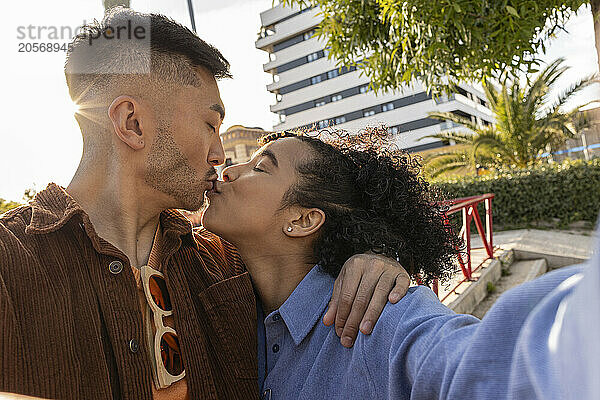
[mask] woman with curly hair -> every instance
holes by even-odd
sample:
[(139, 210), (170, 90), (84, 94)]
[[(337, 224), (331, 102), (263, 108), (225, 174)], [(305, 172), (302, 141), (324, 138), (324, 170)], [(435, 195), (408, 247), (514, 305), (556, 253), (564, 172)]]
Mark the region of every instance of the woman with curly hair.
[[(446, 278), (453, 270), (453, 260), (461, 246), (444, 219), (444, 212), (433, 190), (418, 175), (418, 164), (406, 156), (381, 150), (381, 130), (370, 130), (365, 135), (342, 138), (335, 147), (311, 137), (286, 134), (272, 135), (248, 163), (225, 169), (224, 180), (209, 193), (210, 205), (204, 216), (204, 226), (236, 244), (251, 276), (257, 296), (258, 348), (258, 379), (263, 399), (559, 399), (597, 399), (600, 348), (597, 338), (599, 323), (600, 255), (589, 266), (564, 267), (504, 293), (481, 321), (472, 316), (456, 314), (441, 304), (431, 290), (423, 286), (410, 288), (406, 296), (396, 304), (387, 303), (375, 327), (360, 327), (372, 335), (360, 335), (352, 348), (338, 346), (339, 331), (320, 323), (330, 298), (334, 278), (340, 271), (340, 265), (351, 254), (371, 251), (399, 259), (414, 277), (426, 281), (436, 277)], [(371, 296), (360, 292), (355, 296)]]
[[(419, 175), (418, 163), (406, 155), (381, 149), (381, 130), (367, 130), (360, 136), (341, 138), (333, 145), (307, 135), (277, 134), (264, 138), (265, 144), (248, 163), (228, 167), (223, 172), (224, 182), (218, 182), (209, 194), (210, 205), (204, 214), (203, 225), (236, 246), (251, 276), (257, 294), (259, 335), (259, 384), (263, 393), (277, 399), (308, 398), (407, 398), (426, 354), (425, 348), (440, 336), (448, 322), (457, 317), (439, 302), (431, 290), (423, 286), (410, 289), (406, 297), (396, 305), (388, 304), (375, 327), (360, 327), (373, 333), (370, 337), (360, 336), (352, 349), (340, 347), (334, 328), (317, 323), (323, 318), (335, 279), (344, 261), (352, 255), (371, 251), (398, 259), (414, 278), (427, 282), (435, 278), (445, 278), (454, 271), (455, 258), (462, 245), (444, 217), (444, 210), (436, 194)], [(427, 317), (408, 314), (415, 303), (428, 304)], [(460, 324), (469, 324), (478, 320), (470, 316), (460, 316)], [(409, 322), (399, 325), (401, 318)]]

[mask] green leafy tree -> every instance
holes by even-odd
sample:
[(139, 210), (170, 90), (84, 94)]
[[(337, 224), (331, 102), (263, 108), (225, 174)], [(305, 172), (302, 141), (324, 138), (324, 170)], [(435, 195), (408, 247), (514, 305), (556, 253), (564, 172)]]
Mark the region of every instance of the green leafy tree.
[(23, 201), (28, 202), (32, 200), (34, 200), (33, 199), (37, 193), (37, 191), (36, 190), (32, 188), (29, 188), (25, 190), (23, 196)]
[[(23, 204), (22, 203), (11, 201), (5, 200), (0, 197), (0, 214), (2, 214), (9, 210), (17, 207)], [(32, 188), (29, 188), (24, 191), (23, 198), (22, 198), (25, 203), (28, 202), (34, 198), (36, 194), (36, 190)]]
[(312, 0), (283, 0), (287, 4), (298, 4), (302, 6), (319, 6), (323, 17), (317, 34), (325, 38), (330, 49), (330, 57), (337, 59), (340, 65), (350, 65), (357, 62), (371, 80), (375, 89), (395, 89), (418, 78), (429, 89), (437, 89), (459, 81), (481, 80), (516, 75), (517, 70), (535, 72), (541, 62), (536, 55), (544, 52), (547, 44), (553, 34), (563, 29), (568, 20), (581, 5), (590, 4), (594, 18), (596, 45), (600, 61), (600, 0)]
[(429, 113), (430, 117), (442, 120), (448, 120), (467, 128), (471, 132), (446, 131), (427, 137), (456, 142), (459, 146), (452, 146), (446, 150), (426, 158), (426, 170), (430, 175), (435, 176), (460, 169), (469, 169), (474, 170), (478, 168), (511, 167), (523, 168), (539, 162), (541, 154), (548, 150), (553, 150), (564, 144), (565, 140), (578, 134), (590, 122), (581, 118), (579, 113), (581, 106), (564, 112), (564, 105), (576, 94), (595, 81), (593, 76), (585, 78), (573, 84), (550, 101), (556, 81), (561, 77), (568, 68), (563, 65), (564, 59), (558, 59), (550, 64), (534, 77), (523, 84), (518, 79), (505, 82), (499, 89), (489, 82), (484, 85), (485, 93), (497, 124), (486, 126), (478, 125), (471, 120), (453, 113), (439, 112)]
[(0, 198), (0, 214), (2, 214), (9, 210), (17, 207), (21, 205), (20, 203), (11, 201), (3, 200), (5, 199)]

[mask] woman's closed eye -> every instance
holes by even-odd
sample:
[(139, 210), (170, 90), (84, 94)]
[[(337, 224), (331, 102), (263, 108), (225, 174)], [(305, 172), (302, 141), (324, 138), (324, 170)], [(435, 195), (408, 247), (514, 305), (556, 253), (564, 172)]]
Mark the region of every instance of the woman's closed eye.
[(260, 159), (258, 160), (257, 160), (255, 166), (254, 164), (253, 170), (259, 172), (269, 173), (269, 166), (265, 167), (265, 164), (267, 164), (264, 159)]

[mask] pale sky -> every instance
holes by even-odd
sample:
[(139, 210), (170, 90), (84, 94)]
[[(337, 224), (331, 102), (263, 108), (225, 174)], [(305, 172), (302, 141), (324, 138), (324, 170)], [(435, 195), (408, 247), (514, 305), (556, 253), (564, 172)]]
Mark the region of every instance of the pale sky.
[[(103, 11), (102, 0), (30, 0), (26, 2), (5, 2), (2, 7), (6, 18), (0, 28), (0, 34), (5, 38), (0, 44), (4, 62), (1, 76), (3, 121), (0, 127), (0, 198), (20, 201), (25, 189), (31, 187), (41, 191), (51, 181), (66, 187), (76, 169), (81, 155), (81, 135), (73, 116), (74, 109), (67, 92), (63, 71), (64, 52), (48, 53), (21, 53), (17, 51), (20, 42), (35, 41), (17, 39), (18, 26), (68, 26), (73, 28), (94, 18), (101, 19)], [(270, 76), (263, 72), (262, 65), (269, 60), (266, 53), (256, 49), (254, 45), (260, 25), (259, 13), (271, 7), (273, 0), (220, 0), (216, 1), (194, 0), (197, 30), (200, 37), (219, 48), (230, 62), (234, 80), (222, 80), (219, 85), (227, 113), (222, 130), (236, 124), (271, 129), (276, 117), (268, 109), (275, 101), (274, 95), (266, 91), (265, 85), (270, 82)], [(551, 45), (545, 58), (550, 60), (562, 55), (573, 68), (564, 79), (565, 83), (596, 71), (597, 65), (591, 14), (585, 7), (568, 25), (569, 34), (561, 33)], [(131, 0), (131, 6), (137, 10), (163, 13), (190, 27), (186, 0)], [(596, 88), (587, 92), (580, 100), (599, 98)], [(68, 43), (69, 38), (51, 42)]]

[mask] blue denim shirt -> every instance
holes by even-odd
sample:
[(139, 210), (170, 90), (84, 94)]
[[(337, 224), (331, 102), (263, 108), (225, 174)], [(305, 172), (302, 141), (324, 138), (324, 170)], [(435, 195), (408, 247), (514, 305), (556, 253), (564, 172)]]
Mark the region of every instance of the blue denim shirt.
[[(342, 347), (333, 327), (326, 327), (321, 321), (331, 295), (334, 279), (315, 265), (281, 307), (265, 318), (259, 305), (259, 384), (264, 399), (448, 399), (533, 398), (540, 380), (536, 375), (545, 375), (550, 364), (539, 364), (533, 370), (522, 362), (523, 354), (512, 357), (522, 329), (533, 310), (551, 296), (561, 299), (572, 289), (556, 287), (571, 276), (581, 272), (581, 267), (563, 268), (505, 293), (482, 321), (472, 316), (456, 314), (442, 304), (431, 290), (422, 286), (410, 288), (408, 294), (396, 304), (387, 304), (371, 335), (360, 335), (351, 349)], [(549, 327), (540, 325), (539, 339), (519, 344), (524, 347), (521, 351), (533, 355), (545, 352)], [(562, 398), (557, 393), (538, 398)], [(536, 326), (527, 329), (536, 333)]]

